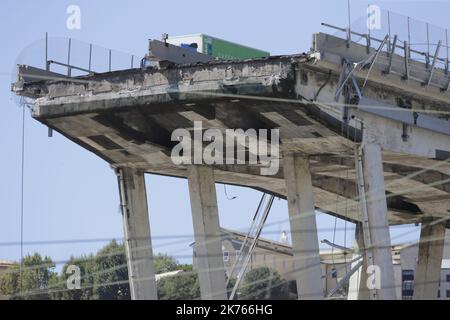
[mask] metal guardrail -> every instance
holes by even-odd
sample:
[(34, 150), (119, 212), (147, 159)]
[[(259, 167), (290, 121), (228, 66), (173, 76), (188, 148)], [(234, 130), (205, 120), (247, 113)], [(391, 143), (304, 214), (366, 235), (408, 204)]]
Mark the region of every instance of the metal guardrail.
[[(135, 60), (137, 60), (135, 55), (118, 52), (111, 49), (104, 48), (90, 44), (75, 40), (71, 38), (66, 39), (67, 43), (66, 61), (64, 63), (61, 54), (58, 59), (50, 58), (52, 53), (49, 49), (49, 40), (48, 33), (45, 34), (45, 67), (47, 71), (51, 71), (51, 66), (54, 65), (61, 67), (66, 68), (68, 78), (72, 76), (72, 71), (75, 70), (89, 74), (122, 70), (135, 67)], [(85, 49), (83, 54), (86, 59), (84, 59), (86, 65), (80, 65), (72, 61), (75, 59), (80, 60), (80, 56), (74, 56), (74, 49), (82, 47)], [(101, 68), (93, 62), (93, 54), (96, 52), (104, 66)], [(58, 39), (58, 43), (60, 47), (63, 45), (63, 39)], [(114, 58), (121, 61), (119, 63), (115, 63)], [(105, 66), (107, 67), (105, 71)]]
[(56, 61), (50, 60), (46, 62), (47, 67), (46, 70), (50, 72), (50, 68), (51, 64), (59, 65), (68, 68), (68, 76), (72, 75), (71, 74), (71, 70), (74, 69), (85, 72), (89, 73), (93, 73), (91, 70), (82, 68), (75, 66), (63, 63), (58, 62)]
[[(386, 53), (395, 53), (397, 49), (403, 52), (407, 51), (409, 59), (425, 62), (427, 68), (437, 67), (441, 65), (446, 75), (450, 70), (449, 60), (450, 49), (449, 44), (448, 29), (435, 26), (427, 22), (420, 21), (406, 16), (389, 11), (383, 10), (376, 6), (369, 6), (367, 11), (367, 15), (363, 16), (351, 23), (345, 28), (340, 28), (327, 23), (322, 23), (322, 25), (333, 29), (343, 33), (348, 42), (360, 42), (363, 38), (368, 48), (372, 47), (372, 42), (382, 43), (383, 39), (387, 34), (389, 38)], [(358, 40), (353, 39), (352, 36), (358, 36)], [(377, 8), (372, 10), (371, 7)]]
[[(388, 46), (388, 53), (390, 54), (397, 48), (404, 51), (405, 47), (410, 53), (415, 53), (424, 56), (425, 59), (429, 61), (432, 59), (438, 61), (440, 61), (446, 64), (445, 70), (448, 72), (449, 68), (449, 58), (441, 58), (437, 55), (432, 55), (422, 51), (412, 49), (410, 44), (406, 40), (402, 46), (398, 44), (398, 36), (394, 34), (394, 41), (391, 42), (389, 37)], [(350, 29), (336, 26), (327, 23), (323, 23), (320, 25), (327, 27), (361, 37), (366, 39), (367, 42), (366, 45), (368, 49), (372, 48), (372, 41), (381, 43), (385, 40), (370, 36), (370, 34), (364, 34), (353, 30), (347, 31)], [(437, 47), (440, 49), (442, 46), (442, 42), (438, 42)]]
[[(388, 59), (388, 66), (384, 73), (398, 73), (393, 70), (393, 59), (398, 61), (401, 56), (403, 66), (403, 70), (401, 75), (403, 79), (417, 79), (410, 74), (426, 71), (427, 76), (421, 80), (422, 84), (427, 87), (431, 85), (438, 85), (442, 92), (450, 91), (450, 80), (449, 71), (450, 67), (448, 30), (443, 28), (437, 27), (425, 22), (418, 21), (389, 11), (382, 11), (376, 12), (379, 25), (378, 28), (372, 29), (369, 22), (373, 17), (370, 16), (361, 18), (352, 24), (345, 28), (336, 26), (326, 23), (322, 23), (323, 26), (336, 30), (335, 36), (346, 39), (348, 48), (351, 43), (360, 43), (362, 40), (367, 49), (367, 55), (374, 49), (380, 50), (385, 52)], [(431, 82), (438, 69), (442, 71), (438, 74), (440, 79), (439, 84)], [(425, 64), (425, 68), (412, 62), (415, 61)], [(380, 48), (375, 48), (374, 43), (382, 44)], [(442, 74), (445, 76), (444, 83), (442, 85)], [(386, 40), (386, 45), (382, 43)]]

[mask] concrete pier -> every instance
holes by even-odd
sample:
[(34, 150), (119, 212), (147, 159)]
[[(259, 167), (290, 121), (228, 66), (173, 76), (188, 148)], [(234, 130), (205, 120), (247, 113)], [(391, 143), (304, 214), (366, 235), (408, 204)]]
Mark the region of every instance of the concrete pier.
[(418, 263), (416, 268), (414, 290), (413, 300), (433, 300), (437, 298), (437, 293), (439, 288), (439, 284), (441, 273), (441, 267), (443, 255), (445, 234), (446, 230), (445, 226), (445, 222), (441, 223), (437, 223), (430, 220), (424, 220), (422, 226), (420, 237)]
[[(349, 281), (348, 300), (369, 300), (369, 292), (367, 288), (367, 261), (364, 249), (363, 226), (361, 223), (357, 223), (355, 230), (355, 239), (354, 248), (355, 252), (352, 256), (352, 260), (356, 259), (360, 255), (362, 255), (363, 263), (361, 267), (351, 276)], [(356, 260), (358, 261), (353, 262), (351, 266), (353, 268), (358, 264), (360, 260)]]
[(225, 271), (222, 254), (221, 236), (216, 194), (215, 183), (213, 169), (206, 166), (194, 165), (189, 167), (188, 179), (194, 229), (196, 258), (200, 285), (201, 297), (204, 300), (227, 300)]
[(129, 279), (131, 298), (134, 300), (157, 300), (157, 292), (151, 239), (145, 181), (143, 172), (132, 168), (121, 168), (117, 170), (118, 175), (123, 221), (125, 245), (127, 260)]
[(298, 299), (323, 299), (324, 295), (322, 281), (322, 274), (320, 262), (319, 249), (313, 193), (309, 164), (309, 160), (303, 156), (291, 153), (284, 154), (284, 173), (286, 185), (288, 206), (295, 266), (297, 283)]
[(364, 191), (364, 195), (360, 194), (363, 199), (360, 199), (363, 213), (363, 226), (364, 244), (367, 261), (367, 267), (374, 271), (368, 277), (373, 280), (374, 286), (371, 291), (371, 299), (384, 300), (396, 300), (394, 273), (391, 252), (391, 246), (384, 181), (382, 155), (380, 146), (374, 143), (366, 142), (362, 146), (362, 176), (364, 184), (364, 189), (359, 189)]

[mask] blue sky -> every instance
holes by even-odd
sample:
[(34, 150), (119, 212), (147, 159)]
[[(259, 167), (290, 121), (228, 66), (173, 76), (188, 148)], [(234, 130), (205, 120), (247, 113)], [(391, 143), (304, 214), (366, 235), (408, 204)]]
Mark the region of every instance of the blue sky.
[[(2, 109), (0, 120), (0, 167), (2, 171), (0, 184), (0, 259), (20, 260), (20, 246), (9, 244), (20, 240), (21, 119), (22, 111), (10, 92), (11, 74), (19, 55), (32, 43), (43, 38), (47, 30), (50, 37), (72, 38), (109, 48), (142, 56), (146, 53), (149, 38), (158, 38), (165, 32), (174, 35), (204, 33), (269, 51), (273, 54), (289, 54), (309, 51), (312, 33), (323, 30), (321, 21), (345, 27), (347, 20), (347, 0), (311, 1), (180, 1), (74, 1), (39, 1), (1, 0), (0, 5), (0, 41), (1, 45), (0, 74), (0, 105)], [(80, 239), (120, 239), (123, 235), (116, 178), (106, 162), (56, 133), (53, 138), (47, 138), (47, 128), (31, 118), (27, 110), (26, 119), (26, 149), (24, 208), (24, 240), (29, 242)], [(187, 185), (185, 180), (149, 175), (146, 176), (154, 251), (170, 253), (183, 261), (189, 262), (191, 252), (187, 244), (194, 240)], [(260, 196), (258, 191), (228, 186), (228, 196), (238, 196), (234, 201), (227, 200), (222, 185), (218, 185), (217, 190), (221, 223), (223, 227), (245, 230), (249, 225)], [(371, 1), (386, 9), (449, 28), (447, 14), (450, 10), (449, 1)], [(65, 261), (72, 255), (94, 252), (106, 242), (88, 241), (80, 243), (38, 244), (24, 246), (24, 253), (37, 251), (58, 261)], [(282, 230), (288, 230), (286, 202), (282, 200), (276, 200), (268, 222), (284, 221), (269, 227), (267, 237), (278, 239)], [(67, 7), (73, 3), (81, 8), (81, 30), (66, 29)], [(364, 15), (368, 2), (352, 0), (352, 18)], [(319, 229), (333, 229), (335, 219), (321, 214), (318, 219)], [(44, 54), (35, 47), (25, 50), (26, 55), (33, 56), (37, 64), (42, 64)], [(347, 244), (351, 243), (353, 226), (347, 224)], [(319, 238), (332, 240), (333, 232), (320, 232)], [(340, 230), (336, 237), (338, 243), (344, 244), (344, 234)], [(401, 240), (415, 240), (418, 232), (413, 232)], [(396, 228), (392, 234), (406, 232), (407, 228)], [(344, 222), (339, 220), (337, 224), (338, 229), (344, 228)], [(184, 236), (169, 239), (173, 235)]]

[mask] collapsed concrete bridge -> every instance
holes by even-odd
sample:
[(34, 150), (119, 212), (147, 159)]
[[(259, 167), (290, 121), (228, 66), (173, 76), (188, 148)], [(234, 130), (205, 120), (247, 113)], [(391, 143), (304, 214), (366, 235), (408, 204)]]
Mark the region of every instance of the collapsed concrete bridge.
[[(325, 34), (315, 34), (311, 51), (303, 54), (234, 61), (217, 60), (201, 63), (179, 65), (169, 64), (162, 68), (132, 69), (70, 78), (23, 66), (13, 89), (17, 94), (34, 99), (32, 114), (34, 118), (110, 163), (118, 174), (128, 261), (131, 292), (134, 299), (157, 299), (145, 187), (144, 173), (160, 174), (188, 179), (197, 252), (201, 293), (203, 299), (227, 299), (220, 242), (220, 227), (214, 183), (218, 182), (254, 188), (287, 199), (288, 203), (299, 299), (320, 299), (325, 296), (322, 287), (315, 209), (357, 224), (365, 266), (375, 265), (381, 268), (380, 288), (372, 288), (366, 298), (379, 299), (395, 299), (394, 279), (390, 248), (389, 225), (423, 223), (415, 298), (435, 298), (439, 276), (434, 263), (442, 259), (443, 238), (450, 218), (450, 98), (448, 74), (443, 70), (389, 53)], [(175, 165), (171, 159), (171, 150), (177, 142), (171, 140), (171, 133), (180, 127), (193, 132), (195, 121), (201, 121), (203, 129), (279, 129), (281, 142), (279, 158), (281, 167), (276, 175), (261, 176), (260, 165), (219, 164), (207, 165)], [(35, 74), (51, 76), (46, 80), (32, 79)]]

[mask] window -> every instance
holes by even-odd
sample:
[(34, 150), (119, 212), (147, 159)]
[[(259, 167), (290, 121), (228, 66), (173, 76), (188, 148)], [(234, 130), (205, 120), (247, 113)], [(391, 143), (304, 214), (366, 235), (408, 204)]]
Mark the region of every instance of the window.
[(413, 281), (414, 279), (414, 271), (412, 270), (403, 270), (402, 273), (402, 281)]
[(405, 281), (403, 284), (403, 290), (407, 290), (412, 291), (414, 288), (414, 283), (411, 281)]
[(402, 299), (405, 300), (410, 300), (413, 298), (414, 288), (414, 270), (402, 270)]
[(413, 296), (414, 290), (414, 281), (408, 280), (404, 281), (403, 280), (402, 289), (402, 299), (405, 300), (411, 300)]
[(446, 282), (450, 282), (450, 274), (447, 274), (446, 277)]
[(227, 251), (223, 251), (223, 260), (224, 262), (228, 262), (229, 260), (229, 252)]
[(450, 290), (446, 290), (446, 298), (450, 298)]

